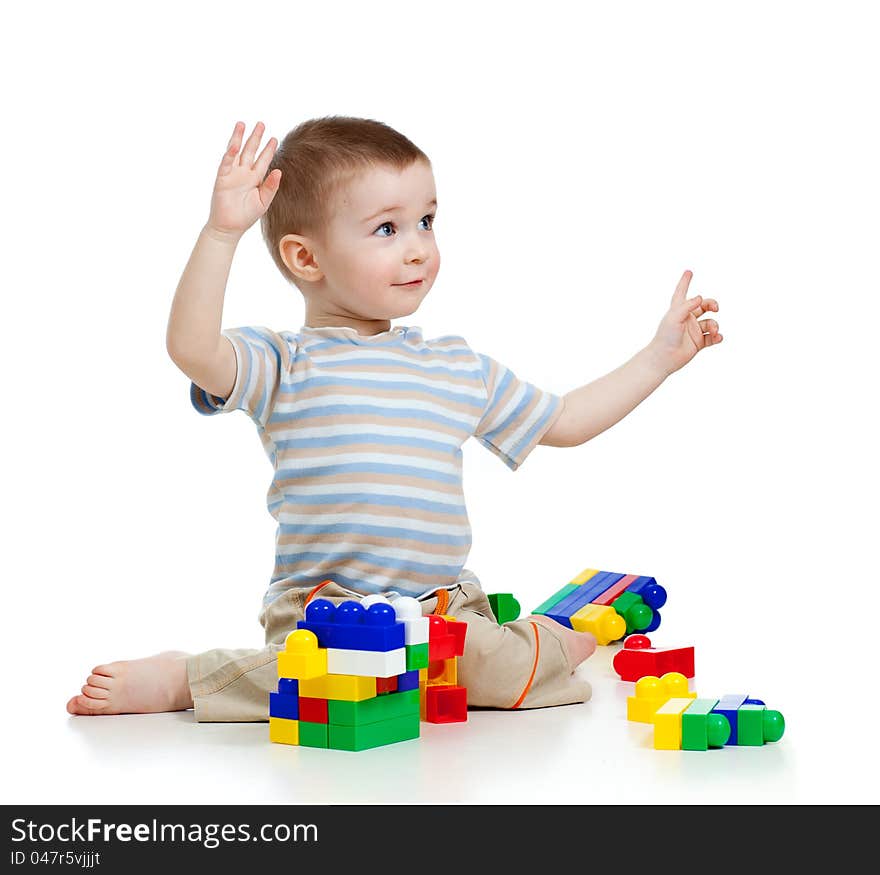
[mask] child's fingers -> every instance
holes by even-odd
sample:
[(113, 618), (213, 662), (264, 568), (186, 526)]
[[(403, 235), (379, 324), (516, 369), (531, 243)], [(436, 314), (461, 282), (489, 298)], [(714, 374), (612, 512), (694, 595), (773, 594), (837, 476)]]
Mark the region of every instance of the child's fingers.
[(254, 161), (254, 156), (260, 140), (264, 131), (264, 126), (262, 122), (257, 122), (250, 136), (246, 142), (241, 155), (241, 165), (247, 168), (252, 168)]
[(672, 297), (671, 302), (674, 305), (684, 300), (690, 281), (693, 275), (690, 270), (685, 270), (677, 285)]
[(218, 172), (226, 174), (232, 165), (240, 143), (241, 132), (245, 129), (243, 123), (236, 122), (226, 150), (221, 160), (220, 167)]
[(278, 142), (273, 136), (266, 144), (254, 165), (254, 169), (260, 179), (264, 178), (268, 166), (274, 154)]

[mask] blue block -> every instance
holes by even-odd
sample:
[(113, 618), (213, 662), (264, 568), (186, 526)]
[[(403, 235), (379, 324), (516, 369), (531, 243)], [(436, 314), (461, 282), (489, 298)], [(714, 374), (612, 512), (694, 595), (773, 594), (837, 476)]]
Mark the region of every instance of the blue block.
[(353, 600), (341, 602), (338, 606), (326, 599), (315, 599), (306, 606), (305, 619), (297, 622), (297, 628), (310, 630), (317, 636), (319, 648), (328, 648), (367, 650), (381, 652), (399, 649), (405, 646), (405, 623), (397, 621), (393, 607), (389, 604), (379, 602), (371, 605), (365, 610), (360, 602)]
[(269, 713), (270, 717), (277, 717), (296, 720), (299, 720), (298, 696), (285, 693), (275, 692), (270, 692)]
[(719, 701), (711, 713), (722, 713), (727, 719), (730, 726), (730, 736), (726, 744), (731, 745), (737, 745), (737, 713), (740, 706), (746, 702), (748, 698), (748, 694), (726, 694)]
[(571, 628), (570, 617), (582, 607), (589, 603), (604, 592), (615, 583), (626, 575), (605, 571), (600, 571), (568, 596), (552, 607), (545, 615), (566, 626)]
[(640, 576), (628, 586), (626, 591), (640, 595), (642, 599), (651, 609), (655, 611), (664, 605), (667, 599), (667, 593), (664, 587), (657, 583), (655, 577)]
[(397, 676), (397, 692), (402, 692), (419, 688), (419, 670), (415, 669)]
[(277, 689), (279, 693), (297, 696), (299, 695), (298, 684), (298, 680), (293, 678), (278, 678), (278, 685)]

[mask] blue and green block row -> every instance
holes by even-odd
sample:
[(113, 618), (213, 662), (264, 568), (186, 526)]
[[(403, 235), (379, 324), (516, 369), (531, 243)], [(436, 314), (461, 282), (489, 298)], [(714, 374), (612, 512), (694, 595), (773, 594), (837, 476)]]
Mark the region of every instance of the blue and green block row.
[(657, 710), (654, 716), (654, 745), (656, 749), (706, 750), (727, 745), (746, 746), (762, 746), (766, 743), (778, 741), (784, 733), (785, 721), (780, 711), (768, 709), (763, 701), (740, 694), (728, 694), (719, 699), (683, 698), (671, 698)]
[(651, 576), (619, 573), (589, 568), (583, 571), (531, 612), (545, 615), (567, 627), (595, 633), (599, 644), (608, 644), (634, 632), (647, 633), (659, 628), (661, 620), (659, 609), (667, 601), (667, 591)]

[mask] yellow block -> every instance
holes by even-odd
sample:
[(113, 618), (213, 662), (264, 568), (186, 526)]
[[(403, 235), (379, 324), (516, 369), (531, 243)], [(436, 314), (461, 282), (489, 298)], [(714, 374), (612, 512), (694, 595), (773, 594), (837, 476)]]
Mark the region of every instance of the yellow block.
[(573, 629), (580, 632), (590, 632), (596, 637), (598, 645), (606, 645), (623, 637), (626, 630), (626, 622), (611, 605), (599, 605), (590, 603), (581, 608), (571, 616), (570, 620)]
[(571, 584), (580, 585), (586, 582), (600, 572), (597, 570), (599, 569), (587, 568), (575, 577), (569, 582)]
[(426, 689), (428, 682), (428, 668), (421, 668), (419, 671), (419, 686), (420, 708), (420, 719), (425, 722), (426, 719)]
[(675, 697), (670, 699), (657, 710), (654, 716), (654, 749), (677, 750), (681, 749), (682, 732), (681, 728), (682, 714), (692, 703), (694, 697)]
[(277, 664), (279, 677), (296, 679), (300, 680), (319, 677), (327, 673), (327, 654), (326, 649), (318, 647), (317, 637), (310, 630), (298, 629), (289, 633), (285, 640), (285, 650), (278, 654)]
[(320, 677), (300, 680), (298, 687), (300, 696), (315, 698), (331, 699), (349, 701), (360, 701), (377, 696), (376, 678), (360, 676), (337, 674), (325, 674)]
[(645, 676), (636, 681), (635, 688), (635, 695), (627, 698), (627, 719), (635, 722), (652, 723), (657, 710), (672, 698), (685, 698), (691, 701), (697, 697), (697, 693), (688, 691), (688, 680), (685, 675), (677, 672), (668, 672), (660, 677), (654, 676)]
[(442, 660), (436, 660), (429, 662), (427, 669), (427, 685), (457, 685), (457, 657), (452, 657)]
[(269, 732), (270, 742), (294, 745), (299, 745), (298, 734), (298, 720), (275, 717), (269, 717)]

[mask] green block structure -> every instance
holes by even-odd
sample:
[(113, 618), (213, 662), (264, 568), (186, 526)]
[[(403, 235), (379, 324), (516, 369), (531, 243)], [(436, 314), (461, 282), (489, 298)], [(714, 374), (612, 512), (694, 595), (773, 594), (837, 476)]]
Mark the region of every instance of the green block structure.
[(712, 709), (718, 704), (719, 699), (702, 699), (696, 698), (682, 715), (681, 720), (682, 736), (681, 749), (706, 751), (711, 747), (722, 748), (730, 736), (730, 724), (724, 715), (712, 713)]
[(520, 604), (511, 593), (495, 593), (486, 595), (498, 624), (502, 625), (517, 619), (520, 614)]
[(766, 742), (779, 741), (784, 731), (784, 719), (780, 711), (770, 710), (763, 705), (747, 703), (740, 706), (737, 713), (737, 744), (741, 746), (761, 746)]
[(305, 721), (299, 720), (299, 745), (318, 748), (326, 748), (329, 746), (328, 741), (328, 724)]
[(429, 643), (415, 645), (406, 645), (406, 672), (416, 669), (427, 668), (429, 660)]
[(419, 714), (420, 706), (420, 692), (418, 688), (411, 690), (387, 694), (359, 701), (328, 700), (329, 721), (330, 725), (359, 726)]
[(581, 584), (567, 584), (547, 599), (531, 612), (533, 614), (545, 614), (553, 607), (573, 592), (580, 588)]
[(393, 743), (418, 738), (420, 727), (420, 717), (417, 708), (415, 713), (377, 722), (350, 726), (329, 723), (329, 747), (333, 749), (353, 751), (358, 751)]
[(624, 591), (619, 597), (612, 602), (611, 607), (626, 621), (626, 636), (637, 630), (648, 628), (654, 616), (651, 608), (645, 604), (641, 596), (632, 592)]

